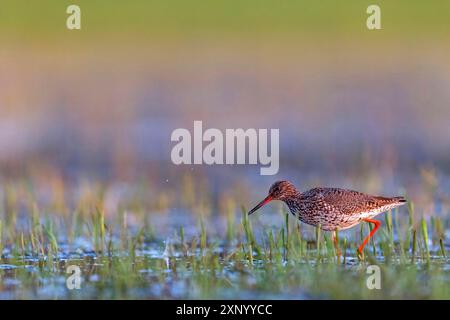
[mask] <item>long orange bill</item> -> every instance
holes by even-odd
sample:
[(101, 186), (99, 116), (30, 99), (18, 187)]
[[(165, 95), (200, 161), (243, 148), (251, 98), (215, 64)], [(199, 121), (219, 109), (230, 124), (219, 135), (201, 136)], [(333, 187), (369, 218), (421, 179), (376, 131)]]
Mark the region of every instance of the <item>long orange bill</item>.
[(251, 210), (248, 212), (248, 216), (249, 215), (253, 213), (272, 200), (273, 200), (273, 197), (269, 195), (270, 196), (268, 196), (262, 201)]

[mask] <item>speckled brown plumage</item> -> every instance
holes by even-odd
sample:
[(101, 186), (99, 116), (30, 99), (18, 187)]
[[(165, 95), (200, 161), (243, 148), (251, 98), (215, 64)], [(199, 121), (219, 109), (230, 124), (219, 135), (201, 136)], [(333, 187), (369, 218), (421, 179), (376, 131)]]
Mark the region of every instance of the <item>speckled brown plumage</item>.
[(321, 229), (328, 231), (334, 231), (346, 229), (354, 226), (363, 221), (375, 223), (378, 228), (379, 222), (370, 219), (381, 213), (402, 205), (407, 201), (402, 197), (384, 197), (371, 195), (351, 190), (336, 188), (315, 188), (302, 193), (297, 190), (293, 184), (287, 181), (278, 181), (271, 186), (268, 196), (253, 209), (248, 213), (251, 214), (270, 201), (275, 200), (280, 200), (286, 203), (289, 208), (291, 213), (304, 223), (315, 226), (320, 226)]

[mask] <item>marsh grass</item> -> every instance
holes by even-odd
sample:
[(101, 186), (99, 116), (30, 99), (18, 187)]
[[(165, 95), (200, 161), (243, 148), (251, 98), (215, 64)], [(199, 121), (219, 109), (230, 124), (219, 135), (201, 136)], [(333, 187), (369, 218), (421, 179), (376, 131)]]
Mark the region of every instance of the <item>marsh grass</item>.
[[(237, 210), (235, 201), (229, 201), (221, 223), (204, 214), (196, 216), (198, 224), (194, 232), (189, 225), (176, 222), (176, 226), (165, 231), (150, 219), (141, 205), (140, 197), (136, 195), (125, 204), (120, 204), (116, 215), (109, 214), (103, 202), (105, 192), (101, 188), (80, 199), (71, 212), (62, 195), (57, 196), (57, 207), (66, 213), (53, 212), (54, 206), (38, 205), (32, 189), (27, 189), (27, 214), (19, 216), (19, 195), (23, 193), (22, 186), (5, 188), (4, 205), (6, 211), (0, 218), (0, 297), (33, 298), (257, 298), (265, 297), (326, 298), (450, 298), (445, 222), (441, 217), (422, 218), (416, 223), (413, 204), (409, 205), (407, 218), (398, 210), (384, 215), (384, 222), (365, 250), (365, 257), (360, 261), (355, 253), (360, 242), (372, 229), (371, 224), (361, 224), (357, 237), (352, 237), (350, 232), (338, 233), (336, 249), (331, 233), (304, 225), (284, 210), (279, 211), (279, 225), (262, 224), (258, 215), (249, 217), (245, 206)], [(83, 274), (82, 290), (75, 292), (65, 288), (66, 267), (74, 264), (81, 267)], [(365, 284), (367, 278), (366, 267), (370, 264), (380, 265), (383, 275), (382, 290), (368, 290)], [(180, 200), (191, 208), (199, 207), (197, 201), (205, 202), (189, 193)], [(193, 187), (193, 182), (187, 179), (183, 188)], [(21, 286), (7, 286), (13, 280)], [(338, 247), (343, 256), (336, 255)], [(137, 194), (146, 194), (139, 188)]]

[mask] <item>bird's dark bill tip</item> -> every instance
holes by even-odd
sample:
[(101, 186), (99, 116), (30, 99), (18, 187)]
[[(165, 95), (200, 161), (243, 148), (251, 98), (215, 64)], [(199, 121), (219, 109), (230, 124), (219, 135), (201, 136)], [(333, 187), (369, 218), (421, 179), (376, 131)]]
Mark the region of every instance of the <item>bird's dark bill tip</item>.
[(267, 196), (265, 199), (258, 204), (252, 209), (248, 212), (248, 215), (251, 215), (252, 214), (263, 206), (269, 202), (273, 199), (272, 196)]

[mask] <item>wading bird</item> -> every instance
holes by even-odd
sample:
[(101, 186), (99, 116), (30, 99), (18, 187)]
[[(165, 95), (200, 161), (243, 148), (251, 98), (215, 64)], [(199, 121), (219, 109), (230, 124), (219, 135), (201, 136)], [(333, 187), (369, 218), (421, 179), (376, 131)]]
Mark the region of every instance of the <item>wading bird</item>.
[[(337, 231), (350, 228), (358, 224), (363, 221), (375, 224), (374, 228), (359, 247), (358, 251), (362, 256), (364, 247), (377, 230), (381, 223), (371, 218), (381, 213), (402, 205), (406, 203), (405, 197), (387, 197), (375, 196), (351, 190), (336, 188), (315, 188), (302, 193), (297, 190), (293, 184), (288, 181), (277, 181), (270, 187), (268, 196), (247, 213), (250, 215), (266, 204), (273, 200), (281, 200), (288, 206), (291, 213), (304, 223), (318, 227), (326, 231)], [(335, 245), (337, 246), (336, 237), (334, 236)]]

